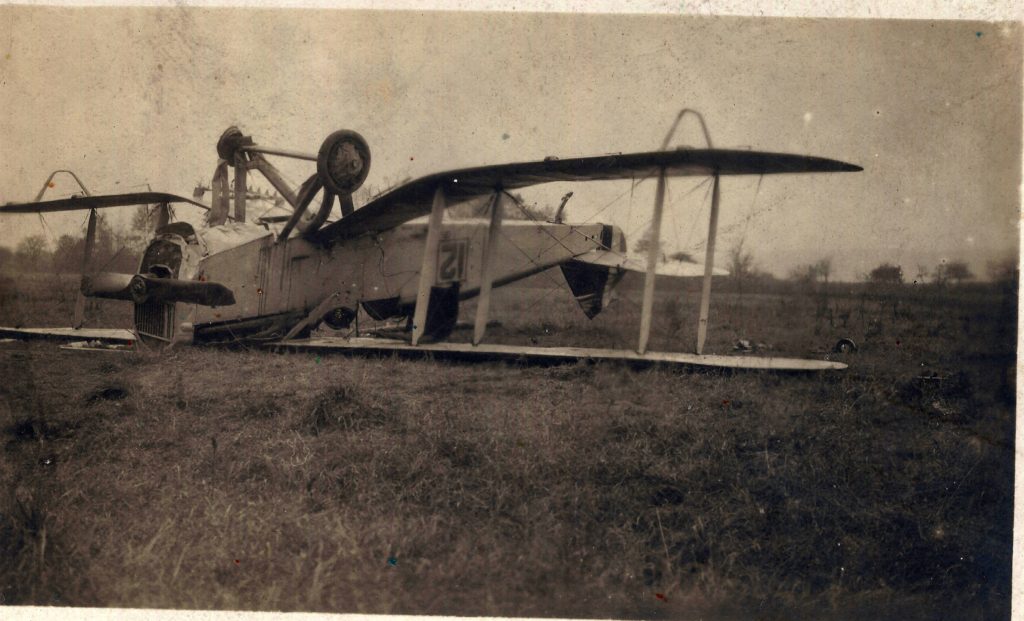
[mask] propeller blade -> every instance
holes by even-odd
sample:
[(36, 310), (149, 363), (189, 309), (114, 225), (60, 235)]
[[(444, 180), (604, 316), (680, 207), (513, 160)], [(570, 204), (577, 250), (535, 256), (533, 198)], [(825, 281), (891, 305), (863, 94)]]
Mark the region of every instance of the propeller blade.
[(84, 296), (91, 297), (132, 301), (130, 284), (134, 274), (102, 272), (92, 275), (83, 275), (81, 282), (81, 291)]
[(235, 304), (235, 299), (231, 290), (224, 286), (217, 283), (154, 277), (146, 275), (138, 274), (131, 279), (130, 287), (131, 297), (136, 303), (152, 302), (173, 303), (178, 302), (199, 304), (205, 306), (229, 306)]

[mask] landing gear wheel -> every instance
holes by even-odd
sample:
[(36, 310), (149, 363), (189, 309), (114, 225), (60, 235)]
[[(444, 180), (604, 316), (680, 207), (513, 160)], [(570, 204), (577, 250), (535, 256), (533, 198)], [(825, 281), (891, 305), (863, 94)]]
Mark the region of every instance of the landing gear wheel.
[(239, 128), (235, 126), (231, 126), (223, 132), (218, 140), (216, 148), (219, 157), (227, 162), (229, 166), (234, 166), (236, 155), (240, 147), (254, 144), (252, 138), (243, 134)]
[(326, 325), (332, 329), (337, 330), (341, 330), (348, 329), (356, 316), (356, 311), (345, 307), (338, 307), (329, 311), (323, 316), (323, 320)]
[(337, 196), (348, 196), (360, 187), (367, 177), (370, 168), (371, 156), (368, 144), (359, 133), (349, 130), (338, 130), (328, 136), (320, 148), (317, 159), (317, 172), (325, 187)]
[(844, 354), (856, 352), (858, 348), (856, 344), (852, 339), (846, 338), (841, 338), (835, 345), (833, 349), (834, 353), (840, 353)]

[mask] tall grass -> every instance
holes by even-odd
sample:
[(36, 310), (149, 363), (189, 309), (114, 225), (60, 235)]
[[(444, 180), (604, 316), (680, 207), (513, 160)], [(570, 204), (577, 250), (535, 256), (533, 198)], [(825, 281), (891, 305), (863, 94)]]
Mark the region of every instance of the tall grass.
[[(439, 614), (745, 618), (1004, 618), (1008, 616), (1013, 454), (1013, 390), (1006, 371), (1014, 356), (1012, 310), (992, 291), (974, 296), (901, 297), (895, 313), (891, 299), (832, 296), (828, 303), (852, 307), (845, 327), (828, 318), (813, 295), (721, 297), (708, 349), (727, 352), (736, 337), (763, 342), (775, 351), (800, 355), (829, 346), (837, 335), (852, 336), (862, 346), (844, 373), (798, 376), (749, 373), (704, 373), (580, 364), (546, 368), (200, 349), (85, 355), (44, 345), (7, 345), (0, 349), (0, 425), (6, 433), (2, 474), (0, 592), (7, 603)], [(517, 342), (630, 346), (636, 319), (627, 301), (586, 325), (571, 301), (525, 289), (500, 291), (493, 338)], [(682, 296), (658, 302), (685, 319), (659, 318), (657, 347), (686, 349), (695, 306)]]

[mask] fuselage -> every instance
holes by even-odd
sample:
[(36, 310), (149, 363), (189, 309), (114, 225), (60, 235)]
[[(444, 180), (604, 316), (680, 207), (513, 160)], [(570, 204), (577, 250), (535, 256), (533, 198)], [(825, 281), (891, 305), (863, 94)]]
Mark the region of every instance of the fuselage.
[[(179, 279), (219, 283), (234, 292), (234, 305), (213, 307), (178, 302), (174, 304), (145, 303), (136, 305), (136, 328), (142, 339), (208, 342), (284, 337), (288, 330), (314, 313), (313, 326), (330, 310), (332, 317), (354, 317), (360, 306), (375, 319), (410, 315), (416, 299), (427, 234), (426, 219), (417, 219), (386, 231), (334, 244), (315, 244), (297, 235), (279, 243), (272, 227), (256, 224), (229, 224), (195, 231), (181, 222), (162, 229), (146, 251), (139, 273), (157, 270)], [(510, 221), (503, 225), (494, 257), (494, 286), (502, 286), (563, 263), (596, 248), (622, 246), (622, 232), (616, 227), (600, 224), (579, 225)], [(479, 294), (482, 262), (488, 222), (483, 219), (445, 221), (437, 256), (436, 279), (432, 286), (460, 301)]]

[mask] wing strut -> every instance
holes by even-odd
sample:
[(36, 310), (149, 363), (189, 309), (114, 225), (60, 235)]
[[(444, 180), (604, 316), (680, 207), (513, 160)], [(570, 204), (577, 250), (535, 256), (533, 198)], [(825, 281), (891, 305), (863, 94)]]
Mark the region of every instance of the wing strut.
[(479, 298), (475, 319), (473, 342), (474, 346), (479, 345), (484, 335), (488, 318), (493, 279), (493, 272), (494, 258), (499, 240), (499, 235), (503, 214), (503, 205), (506, 199), (503, 191), (496, 191), (492, 198), (490, 219), (486, 243), (484, 247)]
[(696, 351), (698, 355), (702, 354), (707, 334), (715, 246), (720, 198), (720, 176), (715, 173), (713, 183), (708, 238), (706, 252), (704, 277), (703, 281)]
[(660, 168), (657, 184), (653, 218), (651, 228), (650, 247), (648, 251), (646, 276), (645, 277), (641, 312), (640, 333), (637, 351), (641, 355), (646, 352), (650, 333), (653, 308), (654, 288), (658, 261), (660, 257), (660, 233), (666, 187), (666, 169)]
[[(97, 214), (96, 209), (90, 209), (87, 224), (87, 231), (84, 246), (84, 253), (81, 273), (84, 281), (85, 276), (89, 272), (95, 238)], [(65, 173), (71, 176), (81, 189), (84, 196), (92, 196), (82, 181), (73, 171), (65, 169), (59, 169), (54, 171), (49, 175), (35, 198), (36, 203), (41, 201), (47, 189), (51, 187), (52, 180), (59, 173)], [(80, 285), (76, 298), (73, 322), (73, 329), (80, 329), (84, 323), (85, 296)]]
[[(90, 209), (87, 224), (87, 229), (84, 247), (84, 254), (82, 266), (82, 275), (91, 274), (90, 267), (96, 232), (96, 227), (97, 213), (95, 209)], [(84, 325), (85, 295), (80, 285), (75, 304), (73, 328), (78, 329)]]
[(424, 252), (420, 273), (420, 278), (413, 320), (412, 345), (416, 346), (424, 333), (426, 326), (427, 314), (431, 289), (436, 279), (436, 272), (441, 228), (446, 202), (443, 186), (439, 183), (434, 192), (432, 208), (430, 215)]

